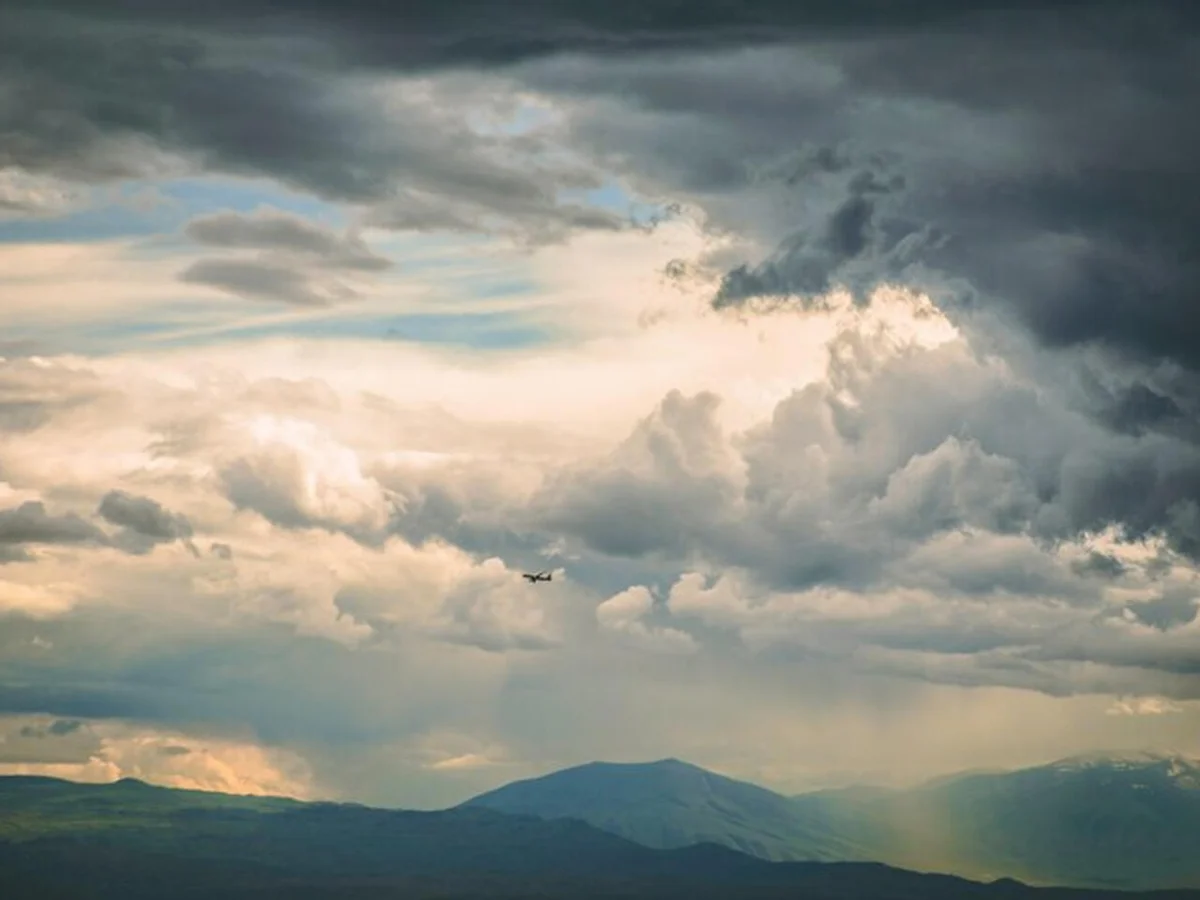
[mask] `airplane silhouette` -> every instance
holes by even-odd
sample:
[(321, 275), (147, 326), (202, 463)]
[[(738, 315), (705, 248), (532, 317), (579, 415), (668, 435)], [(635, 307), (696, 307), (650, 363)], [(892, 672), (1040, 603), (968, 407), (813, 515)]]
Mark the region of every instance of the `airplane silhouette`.
[(523, 573), (522, 577), (526, 579), (532, 583), (540, 581), (544, 581), (548, 582), (552, 580), (552, 576), (550, 572), (545, 571), (541, 571), (536, 573)]

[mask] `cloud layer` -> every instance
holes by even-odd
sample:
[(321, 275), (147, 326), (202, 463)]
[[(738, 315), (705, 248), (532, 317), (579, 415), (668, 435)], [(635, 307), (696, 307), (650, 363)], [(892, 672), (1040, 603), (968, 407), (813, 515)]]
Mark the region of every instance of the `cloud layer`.
[[(755, 413), (721, 392), (719, 371), (695, 389), (608, 410), (625, 422), (625, 438), (573, 443), (496, 406), (506, 396), (529, 411), (539, 407), (519, 369), (485, 368), (457, 388), (464, 404), (488, 385), (492, 422), (430, 414), (347, 383), (343, 354), (296, 369), (302, 347), (257, 353), (273, 370), (250, 376), (207, 351), (176, 358), (170, 369), (118, 361), (72, 367), (43, 362), (38, 427), (8, 434), (0, 451), (12, 498), (1, 515), (10, 558), (3, 571), (7, 614), (0, 702), (8, 712), (141, 722), (156, 729), (249, 727), (260, 741), (334, 759), (375, 744), (414, 748), (444, 732), (461, 735), (410, 768), (477, 783), (523, 769), (468, 765), (421, 769), (465, 754), (529, 766), (598, 753), (596, 702), (637, 721), (640, 678), (654, 678), (664, 699), (694, 679), (694, 663), (712, 668), (699, 700), (760, 684), (749, 710), (773, 708), (772, 693), (798, 673), (812, 679), (805, 703), (863, 705), (873, 680), (912, 685), (900, 694), (963, 687), (1105, 701), (1093, 714), (1116, 728), (1129, 718), (1107, 710), (1191, 709), (1199, 699), (1195, 563), (1162, 532), (1120, 530), (1155, 495), (1131, 490), (1127, 507), (1113, 507), (1107, 460), (1151, 471), (1166, 438), (1117, 434), (1045, 393), (995, 356), (981, 355), (924, 300), (894, 293), (864, 309), (831, 301), (824, 371)], [(604, 409), (607, 380), (577, 381), (575, 402)], [(71, 395), (106, 396), (102, 441), (83, 439), (99, 412)], [(647, 748), (700, 739), (647, 723)], [(627, 653), (639, 661), (622, 679), (604, 687), (605, 671)], [(555, 582), (533, 586), (519, 578), (520, 569), (556, 568)], [(727, 342), (744, 328), (703, 316)], [(1178, 441), (1171, 458), (1189, 460), (1190, 445)], [(3, 367), (17, 374), (31, 363), (12, 359)]]

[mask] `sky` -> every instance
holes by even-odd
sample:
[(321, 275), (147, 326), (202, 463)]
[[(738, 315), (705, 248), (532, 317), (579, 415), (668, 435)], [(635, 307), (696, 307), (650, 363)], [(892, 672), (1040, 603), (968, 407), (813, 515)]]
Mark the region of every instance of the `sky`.
[[(506, 782), (585, 762), (678, 758), (788, 793), (847, 783), (906, 784), (964, 769), (1029, 766), (1080, 753), (1143, 751), (1200, 755), (1200, 255), (1199, 21), (1191, 2), (955, 2), (581, 0), (382, 4), (360, 0), (2, 0), (0, 14), (0, 771), (439, 808)], [(554, 581), (530, 585), (520, 573), (543, 568)]]

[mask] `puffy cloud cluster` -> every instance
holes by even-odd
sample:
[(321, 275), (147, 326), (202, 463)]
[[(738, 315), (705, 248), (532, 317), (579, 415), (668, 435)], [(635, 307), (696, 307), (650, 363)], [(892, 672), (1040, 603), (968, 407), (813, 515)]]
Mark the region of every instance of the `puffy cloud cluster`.
[[(615, 445), (580, 452), (531, 428), (523, 444), (495, 453), (509, 425), (480, 426), (471, 434), (452, 417), (430, 418), (315, 379), (247, 378), (230, 369), (105, 367), (42, 363), (37, 370), (66, 397), (81, 389), (107, 400), (75, 405), (47, 387), (33, 427), (7, 436), (0, 460), (16, 487), (0, 522), (11, 573), (7, 607), (32, 612), (135, 604), (154, 595), (175, 612), (222, 622), (277, 623), (352, 647), (403, 644), (416, 638), (500, 651), (546, 651), (606, 635), (627, 645), (689, 655), (739, 642), (754, 649), (835, 656), (874, 670), (951, 683), (1008, 685), (1059, 694), (1086, 691), (1195, 697), (1196, 563), (1187, 539), (1188, 499), (1173, 486), (1200, 469), (1189, 442), (1155, 433), (1116, 433), (993, 354), (982, 353), (919, 298), (895, 294), (867, 310), (844, 306), (827, 347), (825, 376), (796, 386), (754, 425), (730, 427), (718, 384), (690, 394), (672, 390)], [(518, 568), (543, 567), (547, 547), (565, 561), (566, 590), (592, 596), (592, 616), (520, 581)], [(87, 445), (71, 438), (97, 423), (96, 403), (107, 403), (107, 427)], [(30, 360), (3, 364), (28, 378)]]
[[(1198, 578), (1178, 479), (1197, 469), (1193, 446), (1181, 436), (1116, 430), (1087, 412), (1070, 380), (1047, 388), (1030, 362), (982, 347), (918, 297), (890, 292), (863, 308), (843, 299), (759, 333), (709, 314), (665, 320), (638, 333), (648, 348), (703, 336), (706, 349), (662, 359), (644, 355), (635, 339), (596, 338), (564, 371), (559, 348), (464, 369), (457, 359), (410, 349), (264, 344), (251, 354), (217, 348), (138, 358), (11, 358), (0, 364), (1, 402), (16, 424), (0, 439), (0, 535), (8, 552), (0, 573), (0, 704), (6, 712), (204, 732), (245, 726), (255, 744), (303, 754), (326, 791), (450, 801), (426, 781), (436, 773), (447, 793), (593, 757), (688, 756), (749, 775), (783, 762), (727, 755), (706, 723), (718, 709), (753, 733), (809, 747), (810, 766), (840, 766), (833, 745), (877, 717), (880, 689), (917, 721), (945, 707), (944, 690), (971, 689), (1018, 720), (1048, 697), (1070, 705), (1066, 720), (1047, 715), (1008, 761), (1089, 748), (1063, 743), (1063, 722), (1100, 721), (1115, 744), (1143, 741), (1125, 723), (1154, 720), (1158, 742), (1176, 742), (1195, 716)], [(760, 381), (734, 381), (701, 363), (734, 346)], [(793, 713), (819, 725), (821, 737), (778, 732)], [(665, 703), (687, 712), (688, 725), (667, 727), (651, 708)], [(418, 381), (442, 386), (444, 409), (421, 405)], [(816, 354), (786, 378), (791, 353), (807, 339)], [(621, 744), (606, 723), (615, 714), (642, 738)], [(525, 584), (519, 570), (555, 568), (550, 585)], [(857, 771), (899, 773), (893, 762), (864, 756)], [(569, 379), (573, 419), (557, 403)], [(337, 775), (351, 758), (363, 761), (355, 776)], [(807, 684), (800, 696), (780, 692), (799, 677)]]

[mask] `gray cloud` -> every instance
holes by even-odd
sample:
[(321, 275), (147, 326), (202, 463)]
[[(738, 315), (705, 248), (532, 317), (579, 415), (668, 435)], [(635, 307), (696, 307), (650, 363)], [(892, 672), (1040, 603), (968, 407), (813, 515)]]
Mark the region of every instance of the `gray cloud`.
[(772, 258), (753, 267), (742, 265), (725, 274), (712, 305), (717, 309), (738, 306), (758, 297), (786, 298), (797, 295), (811, 302), (839, 287), (849, 287), (861, 303), (867, 301), (870, 290), (881, 282), (894, 280), (919, 248), (934, 238), (915, 223), (886, 218), (885, 210), (894, 196), (905, 189), (905, 178), (868, 168), (852, 168), (852, 161), (840, 157), (830, 148), (819, 148), (803, 159), (790, 161), (794, 167), (784, 178), (789, 184), (818, 175), (836, 177), (839, 182), (825, 208), (814, 216), (814, 223), (788, 237)]
[[(766, 260), (746, 260), (729, 271), (717, 304), (736, 304), (754, 295), (806, 295), (843, 280), (864, 288), (877, 280), (900, 279), (942, 289), (948, 303), (982, 304), (1006, 311), (1054, 348), (1099, 342), (1139, 358), (1200, 366), (1190, 295), (1200, 273), (1189, 251), (1200, 213), (1182, 199), (1200, 194), (1193, 164), (1200, 136), (1188, 107), (1200, 80), (1195, 9), (1175, 0), (1120, 3), (919, 3), (894, 10), (872, 3), (646, 4), (635, 13), (592, 3), (515, 3), (498, 29), (474, 7), (419, 3), (395, 11), (364, 3), (154, 4), (105, 5), (8, 3), (0, 76), (9, 86), (4, 164), (106, 177), (126, 174), (161, 150), (225, 171), (270, 175), (324, 195), (371, 205), (371, 221), (405, 228), (500, 229), (548, 240), (577, 228), (619, 227), (612, 213), (558, 203), (559, 188), (597, 186), (597, 164), (616, 169), (655, 196), (694, 199), (719, 227), (745, 231), (777, 248)], [(551, 163), (549, 134), (481, 135), (447, 112), (505, 93), (468, 72), (481, 67), (565, 102), (571, 125), (561, 136), (586, 163)], [(255, 273), (227, 268), (192, 273), (228, 286), (314, 302), (317, 297), (276, 270)], [(438, 70), (434, 99), (368, 90), (348, 74), (421, 73)], [(807, 144), (837, 166), (786, 166)], [(889, 175), (882, 180), (870, 160), (887, 158)]]
[(28, 501), (15, 507), (0, 510), (0, 548), (20, 554), (26, 545), (85, 544), (89, 543), (102, 544), (106, 542), (106, 535), (93, 524), (74, 513), (55, 515), (48, 512), (44, 503), (40, 501)]
[(440, 228), (449, 218), (460, 227), (505, 227), (527, 237), (559, 236), (581, 227), (618, 227), (622, 222), (606, 212), (557, 203), (559, 189), (599, 187), (597, 173), (582, 163), (553, 160), (538, 135), (480, 134), (454, 112), (472, 104), (480, 108), (501, 108), (507, 102), (473, 79), (435, 85), (432, 98), (424, 86), (366, 84), (329, 52), (333, 32), (297, 31), (276, 20), (274, 30), (247, 29), (241, 15), (180, 28), (190, 11), (144, 10), (145, 16), (123, 16), (118, 9), (97, 17), (94, 9), (77, 7), (64, 17), (50, 7), (7, 6), (0, 16), (0, 81), (7, 97), (0, 121), (10, 138), (0, 150), (0, 166), (94, 182), (199, 169), (270, 178), (326, 198), (375, 209), (372, 222), (419, 229)]
[[(524, 65), (520, 76), (553, 95), (582, 101), (573, 116), (573, 135), (648, 190), (683, 196), (704, 207), (717, 227), (748, 232), (775, 252), (733, 267), (715, 301), (727, 306), (761, 294), (802, 299), (834, 282), (863, 287), (887, 279), (936, 289), (948, 305), (981, 304), (1012, 316), (1053, 348), (1100, 342), (1142, 360), (1170, 359), (1196, 369), (1196, 321), (1189, 301), (1198, 273), (1189, 246), (1200, 212), (1181, 197), (1196, 195), (1194, 159), (1200, 136), (1188, 111), (1200, 76), (1195, 10), (1178, 3), (1070, 6), (1047, 3), (985, 14), (964, 11), (944, 28), (919, 28), (921, 12), (894, 28), (871, 27), (871, 15), (842, 32), (788, 33), (784, 11), (778, 46), (753, 52), (589, 59), (561, 58)], [(850, 186), (878, 182), (876, 159), (888, 160), (889, 190), (865, 193)], [(798, 148), (807, 166), (794, 165)]]
[(1144, 624), (1166, 631), (1172, 628), (1188, 624), (1195, 620), (1200, 609), (1200, 599), (1195, 591), (1175, 590), (1153, 600), (1132, 603), (1129, 608), (1136, 618)]
[[(780, 0), (752, 0), (734, 5), (716, 0), (697, 0), (684, 7), (656, 0), (638, 6), (545, 0), (514, 0), (502, 26), (486, 19), (487, 3), (469, 0), (449, 8), (430, 0), (416, 0), (400, 9), (385, 8), (366, 0), (353, 0), (333, 8), (318, 0), (252, 0), (244, 4), (221, 0), (197, 8), (183, 2), (150, 3), (145, 0), (118, 0), (105, 6), (105, 19), (186, 24), (191, 27), (221, 30), (247, 26), (246, 11), (254, 11), (250, 22), (266, 30), (291, 26), (328, 32), (334, 45), (357, 51), (356, 62), (418, 68), (464, 64), (489, 65), (565, 51), (612, 52), (697, 47), (712, 49), (754, 43), (775, 43), (799, 38), (912, 31), (938, 26), (953, 27), (993, 12), (1064, 10), (1075, 12), (1084, 4), (1046, 0), (981, 0), (967, 10), (949, 0), (917, 0), (900, 8), (870, 0), (819, 0), (799, 6)], [(82, 0), (56, 0), (54, 8), (92, 15), (95, 9)], [(42, 9), (34, 0), (14, 0), (13, 8)]]
[[(596, 550), (615, 555), (662, 553), (681, 561), (694, 551), (718, 563), (751, 568), (776, 586), (794, 589), (827, 582), (862, 587), (890, 575), (889, 561), (905, 557), (937, 535), (957, 529), (982, 529), (1000, 534), (1028, 534), (1050, 543), (1115, 526), (1133, 540), (1165, 530), (1177, 551), (1190, 553), (1196, 532), (1188, 499), (1200, 485), (1200, 452), (1192, 444), (1160, 435), (1115, 435), (1053, 395), (1039, 394), (1035, 383), (1016, 380), (1000, 366), (977, 360), (963, 344), (891, 353), (850, 331), (835, 339), (828, 381), (802, 388), (780, 403), (770, 421), (736, 438), (736, 453), (716, 426), (711, 401), (671, 397), (607, 463), (587, 471), (563, 473), (533, 504), (545, 527), (575, 535)], [(1024, 574), (999, 567), (980, 582), (1001, 583)]]
[(19, 731), (20, 736), (39, 739), (50, 737), (57, 737), (71, 734), (83, 727), (83, 722), (76, 720), (57, 719), (44, 728), (30, 725), (24, 726)]
[(247, 249), (283, 251), (311, 259), (333, 269), (381, 271), (391, 267), (390, 260), (376, 254), (355, 234), (340, 235), (328, 228), (287, 212), (267, 209), (244, 215), (230, 210), (197, 217), (185, 226), (185, 235), (205, 246), (227, 249)]
[(180, 276), (183, 282), (216, 288), (235, 295), (258, 300), (269, 300), (299, 307), (322, 307), (357, 299), (359, 295), (355, 290), (338, 280), (299, 270), (287, 263), (262, 259), (230, 259), (202, 259), (190, 265)]
[(260, 250), (258, 257), (200, 259), (180, 274), (181, 281), (208, 286), (251, 299), (262, 299), (304, 307), (323, 306), (357, 299), (360, 294), (345, 278), (381, 272), (391, 267), (391, 261), (374, 253), (356, 233), (340, 235), (328, 228), (289, 213), (273, 210), (260, 210), (250, 215), (227, 211), (197, 217), (188, 223), (184, 233), (193, 240), (210, 248)]
[(159, 544), (180, 540), (190, 544), (193, 533), (192, 526), (186, 517), (169, 511), (152, 498), (134, 495), (122, 490), (113, 490), (104, 495), (97, 509), (98, 515), (121, 529), (113, 541), (127, 552), (139, 554), (148, 552)]
[(4, 733), (6, 723), (0, 722), (0, 763), (75, 763), (86, 762), (89, 756), (100, 748), (100, 742), (85, 722), (78, 719), (49, 719), (39, 716), (36, 720), (18, 726)]
[[(1061, 399), (1064, 412), (1084, 411), (1104, 427), (1137, 440), (1102, 442), (1108, 449), (1087, 461), (1076, 452), (1062, 473), (1057, 515), (1076, 529), (1086, 522), (1125, 522), (1132, 536), (1166, 528), (1177, 548), (1197, 547), (1197, 526), (1186, 503), (1197, 491), (1196, 445), (1200, 442), (1200, 360), (1191, 297), (1200, 277), (1190, 245), (1200, 210), (1178, 198), (1200, 196), (1193, 159), (1200, 140), (1188, 110), (1200, 76), (1194, 11), (1175, 4), (1149, 4), (1136, 9), (1094, 6), (1065, 20), (1047, 6), (962, 22), (954, 29), (884, 29), (729, 53), (590, 59), (576, 56), (524, 63), (518, 77), (566, 103), (572, 137), (647, 192), (690, 201), (704, 210), (709, 229), (745, 239), (740, 259), (697, 261), (721, 279), (712, 302), (721, 309), (811, 308), (830, 287), (849, 287), (862, 303), (880, 282), (926, 289), (961, 328)], [(839, 565), (840, 547), (823, 547), (818, 565)], [(1034, 493), (1046, 490), (1046, 472), (1028, 473)], [(1039, 346), (1026, 347), (1021, 332), (1031, 333)], [(1054, 532), (1048, 509), (1040, 528)]]

